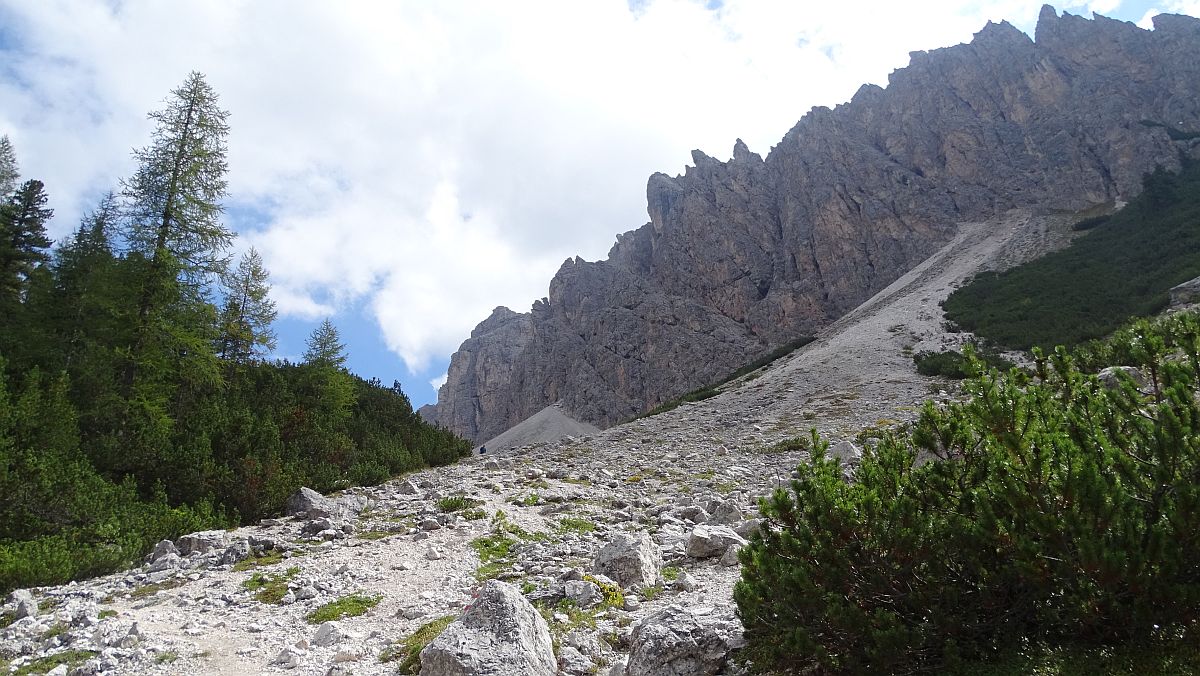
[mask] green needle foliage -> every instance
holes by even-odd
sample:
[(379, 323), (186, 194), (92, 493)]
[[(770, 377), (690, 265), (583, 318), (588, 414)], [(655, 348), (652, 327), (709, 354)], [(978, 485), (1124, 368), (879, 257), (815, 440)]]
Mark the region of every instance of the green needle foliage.
[(107, 194), (70, 237), (51, 252), (43, 224), (51, 213), (41, 181), (20, 181), (11, 142), (0, 136), (0, 592), (17, 587), (55, 584), (112, 571), (135, 562), (158, 541), (194, 531), (252, 522), (281, 510), (287, 497), (302, 485), (324, 492), (356, 485), (370, 485), (425, 466), (448, 464), (469, 453), (469, 443), (422, 421), (398, 386), (362, 379), (344, 370), (345, 348), (328, 320), (313, 336), (314, 359), (302, 364), (263, 361), (273, 339), (268, 273), (253, 249), (215, 286), (234, 236), (220, 221), (224, 191), (226, 116), (202, 76), (194, 72), (151, 118), (157, 123), (150, 145), (134, 153), (138, 168), (119, 195)]
[[(1075, 648), (1147, 644), (1188, 629), (1200, 616), (1200, 409), (1200, 317), (1183, 313), (1154, 324), (1144, 320), (1077, 357), (1060, 348), (1049, 356), (1037, 351), (1035, 374), (988, 372), (976, 359), (972, 365), (981, 375), (965, 382), (971, 400), (939, 408), (927, 403), (910, 435), (888, 437), (865, 454), (851, 484), (813, 432), (816, 459), (801, 467), (790, 491), (779, 490), (762, 505), (767, 524), (741, 553), (743, 573), (734, 594), (757, 667), (783, 672), (900, 673), (961, 669), (965, 659), (977, 662), (1027, 643)], [(1129, 378), (1109, 389), (1079, 367), (1106, 362), (1138, 366), (1151, 383), (1140, 391)]]

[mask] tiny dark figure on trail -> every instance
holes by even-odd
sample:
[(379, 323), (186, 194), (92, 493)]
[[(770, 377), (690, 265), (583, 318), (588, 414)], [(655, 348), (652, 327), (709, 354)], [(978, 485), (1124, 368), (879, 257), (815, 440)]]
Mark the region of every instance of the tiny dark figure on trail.
[(479, 450), (479, 454), (482, 455), (486, 453), (486, 446), (481, 446)]

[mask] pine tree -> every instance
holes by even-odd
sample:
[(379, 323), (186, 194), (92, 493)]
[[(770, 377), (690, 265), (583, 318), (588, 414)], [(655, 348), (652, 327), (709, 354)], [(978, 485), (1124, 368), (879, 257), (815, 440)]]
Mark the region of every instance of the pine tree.
[(45, 250), (51, 244), (46, 235), (45, 224), (53, 215), (53, 210), (45, 207), (48, 200), (42, 181), (30, 180), (22, 185), (0, 209), (0, 297), (6, 300), (19, 299), (29, 275), (37, 265), (48, 259)]
[(339, 331), (327, 317), (312, 333), (306, 342), (306, 350), (304, 354), (304, 363), (339, 368), (343, 367), (347, 359), (345, 352), (345, 346), (341, 343)]
[(243, 255), (234, 271), (224, 276), (225, 302), (220, 315), (220, 337), (218, 345), (218, 353), (221, 358), (236, 362), (244, 362), (275, 347), (275, 335), (271, 326), (277, 315), (274, 302), (269, 298), (269, 275), (258, 252), (252, 248)]
[(0, 198), (6, 197), (16, 189), (19, 178), (18, 166), (13, 148), (8, 136), (4, 135), (0, 137)]

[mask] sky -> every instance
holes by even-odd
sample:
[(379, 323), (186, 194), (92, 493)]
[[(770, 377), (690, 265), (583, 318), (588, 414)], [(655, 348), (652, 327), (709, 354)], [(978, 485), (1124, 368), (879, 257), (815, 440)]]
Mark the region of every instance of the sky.
[[(1041, 2), (1021, 0), (827, 3), (760, 0), (436, 0), (346, 0), (0, 0), (0, 133), (10, 136), (24, 177), (43, 180), (56, 214), (48, 229), (56, 239), (69, 234), (103, 194), (136, 169), (130, 151), (148, 144), (153, 127), (147, 117), (192, 70), (202, 72), (230, 114), (227, 225), (238, 233), (237, 248), (254, 247), (265, 257), (279, 314), (277, 358), (297, 359), (311, 330), (327, 316), (339, 327), (353, 372), (401, 384), (415, 406), (434, 401), (453, 351), (497, 305), (526, 312), (566, 258), (603, 259), (619, 234), (646, 223), (645, 182), (654, 171), (681, 174), (694, 148), (727, 160), (738, 137), (763, 156), (813, 106), (844, 103), (864, 82), (886, 85), (888, 73), (907, 64), (910, 52), (965, 43), (990, 20), (1006, 20), (1032, 35)], [(1149, 27), (1149, 17), (1164, 11), (1200, 16), (1200, 0), (1071, 0), (1054, 5), (1073, 14), (1099, 13)]]

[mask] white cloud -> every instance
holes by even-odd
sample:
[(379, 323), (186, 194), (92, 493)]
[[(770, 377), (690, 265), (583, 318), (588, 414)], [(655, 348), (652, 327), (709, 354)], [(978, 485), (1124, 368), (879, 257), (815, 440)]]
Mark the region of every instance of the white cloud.
[[(26, 174), (45, 179), (60, 214), (54, 234), (63, 235), (96, 196), (132, 170), (129, 149), (146, 143), (150, 129), (145, 117), (190, 70), (204, 71), (230, 113), (231, 214), (253, 213), (251, 220), (232, 222), (267, 260), (281, 314), (312, 319), (364, 300), (389, 348), (415, 370), (449, 353), (496, 304), (524, 311), (566, 257), (602, 258), (617, 234), (645, 222), (644, 185), (651, 171), (679, 172), (692, 147), (725, 158), (737, 136), (763, 154), (813, 105), (834, 105), (849, 98), (862, 82), (886, 83), (887, 73), (907, 63), (909, 51), (966, 42), (987, 20), (1007, 19), (1030, 31), (1042, 0), (935, 1), (914, 5), (880, 0), (852, 4), (728, 0), (715, 12), (697, 0), (653, 0), (631, 13), (625, 0), (401, 3), (300, 0), (180, 1), (0, 0), (0, 18), (23, 49), (5, 54), (13, 79), (0, 81), (0, 132), (12, 135)], [(1063, 5), (1071, 11), (1112, 11), (1117, 0), (1074, 0)], [(1192, 14), (1199, 2), (1163, 2)]]
[(448, 380), (448, 373), (443, 373), (443, 374), (429, 381), (432, 388), (436, 391), (440, 389)]

